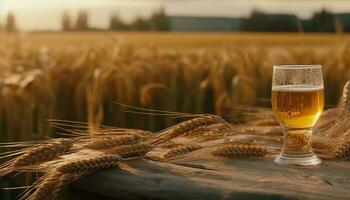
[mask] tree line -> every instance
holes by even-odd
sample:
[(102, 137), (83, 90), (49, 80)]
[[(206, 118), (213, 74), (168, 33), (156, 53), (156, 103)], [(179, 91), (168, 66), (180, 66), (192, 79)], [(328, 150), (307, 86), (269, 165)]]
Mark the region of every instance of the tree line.
[[(170, 24), (168, 16), (165, 13), (163, 9), (161, 9), (154, 13), (148, 18), (138, 17), (130, 23), (126, 23), (122, 20), (116, 15), (111, 16), (109, 30), (144, 30), (165, 31), (170, 30)], [(61, 26), (63, 31), (80, 31), (99, 30), (92, 27), (88, 24), (89, 18), (88, 12), (85, 10), (80, 10), (75, 21), (73, 21), (68, 11), (63, 12), (61, 22)], [(2, 28), (9, 32), (14, 32), (18, 30), (14, 13), (10, 12), (7, 14), (5, 26)]]
[(269, 14), (255, 10), (248, 18), (242, 20), (241, 30), (244, 31), (263, 32), (267, 31), (274, 32), (350, 32), (350, 14), (342, 13), (344, 14), (334, 14), (324, 9), (320, 11), (314, 13), (310, 19), (299, 19), (296, 15), (286, 14)]

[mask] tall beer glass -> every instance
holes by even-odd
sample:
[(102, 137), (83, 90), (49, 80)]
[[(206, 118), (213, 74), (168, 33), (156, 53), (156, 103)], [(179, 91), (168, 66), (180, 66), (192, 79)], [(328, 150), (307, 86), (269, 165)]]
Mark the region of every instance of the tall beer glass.
[(311, 141), (312, 129), (319, 118), (322, 112), (324, 104), (324, 90), (322, 74), (322, 70), (320, 65), (278, 65), (273, 67), (272, 90), (272, 108), (280, 123), (283, 128), (284, 136), (284, 142), (283, 149), (280, 155), (275, 159), (275, 163), (285, 166), (311, 166), (320, 164), (321, 160), (314, 154)]

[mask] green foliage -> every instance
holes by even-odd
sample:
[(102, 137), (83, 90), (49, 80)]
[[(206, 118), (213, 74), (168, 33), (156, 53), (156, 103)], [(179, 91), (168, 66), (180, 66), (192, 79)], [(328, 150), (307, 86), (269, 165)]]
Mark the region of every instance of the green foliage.
[(170, 23), (168, 18), (163, 9), (153, 14), (149, 20), (150, 21), (150, 25), (152, 30), (163, 31), (169, 30), (170, 28)]
[(331, 13), (323, 9), (319, 12), (315, 13), (311, 19), (311, 31), (316, 32), (335, 32), (336, 30), (336, 17)]
[(154, 13), (150, 18), (146, 18), (138, 17), (132, 22), (128, 24), (122, 21), (117, 15), (113, 15), (111, 18), (110, 23), (110, 29), (113, 30), (135, 30), (144, 31), (148, 30), (161, 31), (165, 31), (170, 30), (170, 22), (168, 17), (165, 13), (163, 9), (159, 10), (159, 11)]
[(113, 30), (128, 30), (130, 29), (129, 25), (125, 23), (120, 19), (118, 15), (113, 15), (110, 20), (110, 29)]
[(150, 30), (150, 25), (149, 21), (141, 17), (138, 17), (131, 23), (130, 28), (132, 30), (142, 30), (140, 31)]
[(258, 11), (253, 11), (250, 17), (246, 19), (243, 20), (242, 29), (244, 31), (268, 32), (297, 32), (301, 31), (301, 25), (299, 20), (297, 16), (293, 15), (281, 14), (266, 14), (262, 12)]

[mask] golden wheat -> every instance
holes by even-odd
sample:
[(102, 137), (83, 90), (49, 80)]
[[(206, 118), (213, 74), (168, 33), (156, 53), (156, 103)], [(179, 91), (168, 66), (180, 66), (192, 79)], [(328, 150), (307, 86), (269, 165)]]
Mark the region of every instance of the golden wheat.
[(177, 137), (183, 134), (188, 133), (197, 129), (216, 123), (221, 123), (225, 122), (218, 116), (208, 115), (199, 117), (189, 120), (186, 121), (176, 125), (169, 133), (167, 137), (169, 139)]
[(207, 126), (220, 123), (222, 124), (226, 124), (226, 123), (221, 117), (213, 115), (206, 115), (192, 119), (186, 121), (178, 124), (172, 127), (171, 127), (162, 134), (160, 136), (156, 135), (155, 136), (155, 142), (153, 143), (159, 143), (178, 137), (182, 135), (185, 135), (198, 130)]
[[(200, 44), (207, 44), (206, 38), (212, 42), (215, 36), (206, 36), (204, 40), (196, 40), (197, 36), (193, 36), (200, 48), (194, 47), (190, 44), (183, 49), (178, 47), (179, 41), (178, 36), (169, 36), (169, 42), (167, 47), (147, 47), (136, 45), (134, 47), (111, 44), (109, 38), (105, 38), (100, 34), (96, 34), (83, 42), (73, 38), (82, 36), (78, 33), (73, 36), (59, 35), (54, 39), (48, 39), (46, 34), (40, 34), (45, 40), (36, 41), (31, 34), (25, 36), (25, 45), (19, 44), (10, 46), (6, 44), (0, 45), (1, 61), (2, 70), (0, 74), (2, 81), (0, 92), (1, 106), (0, 123), (4, 133), (0, 140), (13, 140), (28, 139), (33, 131), (41, 135), (51, 135), (51, 130), (44, 120), (53, 117), (66, 118), (98, 124), (103, 122), (123, 127), (147, 128), (154, 127), (158, 129), (162, 128), (168, 124), (168, 120), (155, 120), (154, 116), (149, 119), (142, 120), (136, 119), (125, 113), (123, 108), (112, 106), (108, 103), (114, 101), (135, 106), (157, 107), (161, 109), (193, 113), (215, 113), (215, 109), (233, 121), (238, 120), (232, 116), (232, 105), (253, 104), (268, 104), (266, 100), (269, 96), (272, 65), (276, 63), (292, 63), (297, 61), (303, 63), (315, 62), (325, 65), (324, 70), (328, 103), (333, 104), (337, 101), (344, 83), (348, 78), (349, 69), (345, 67), (348, 63), (347, 56), (349, 45), (332, 46), (332, 48), (323, 48), (314, 55), (314, 50), (301, 44), (292, 47), (275, 43), (271, 36), (263, 36), (267, 41), (280, 47), (277, 52), (274, 46), (256, 50), (261, 43), (257, 40), (249, 41), (257, 44), (253, 48), (243, 42), (239, 48), (234, 46), (224, 47), (219, 43), (213, 47)], [(143, 40), (140, 34), (134, 34), (129, 42)], [(158, 42), (151, 34), (147, 42)], [(11, 37), (3, 36), (10, 42), (16, 40)], [(326, 61), (322, 58), (337, 54)], [(242, 35), (238, 37), (234, 36), (233, 40), (246, 37)], [(332, 37), (324, 37), (329, 41), (333, 41)], [(97, 40), (94, 38), (99, 38), (98, 43), (104, 44), (96, 46)], [(288, 42), (290, 38), (286, 37), (284, 41)], [(262, 115), (256, 112), (254, 116)], [(257, 33), (256, 37), (263, 37)]]
[(115, 154), (119, 155), (124, 158), (136, 157), (145, 155), (148, 152), (153, 149), (153, 146), (151, 144), (144, 142), (137, 144), (125, 145), (121, 146), (106, 150), (105, 152), (109, 154)]
[(48, 143), (45, 143), (41, 145), (35, 146), (25, 151), (26, 152), (22, 155), (13, 160), (11, 167), (17, 168), (18, 167), (23, 167), (28, 166), (39, 163), (39, 162), (48, 161), (57, 157), (63, 154), (69, 150), (72, 146), (73, 144), (72, 140), (68, 139), (60, 139), (58, 140), (52, 141)]
[(187, 144), (182, 146), (173, 148), (169, 150), (164, 154), (164, 158), (171, 158), (185, 154), (199, 149), (202, 148), (200, 145), (196, 144)]
[(342, 95), (338, 103), (338, 109), (337, 118), (345, 118), (349, 116), (350, 112), (350, 81), (347, 81), (345, 85), (344, 86)]
[(231, 144), (226, 144), (218, 147), (214, 150), (212, 152), (213, 155), (217, 156), (236, 157), (264, 157), (268, 152), (266, 148), (259, 146), (248, 144), (243, 144), (229, 143)]
[(64, 198), (69, 183), (82, 177), (95, 172), (105, 169), (116, 167), (121, 159), (121, 157), (117, 155), (101, 155), (86, 159), (78, 160), (73, 162), (67, 163), (60, 166), (48, 173), (41, 182), (34, 186), (35, 191), (31, 195), (28, 191), (22, 198), (29, 200), (33, 200), (60, 199)]
[(66, 174), (92, 173), (99, 170), (109, 168), (116, 167), (121, 158), (119, 155), (99, 155), (101, 156), (97, 156), (87, 159), (78, 160), (76, 161), (61, 165), (56, 170), (61, 173)]
[(108, 136), (101, 138), (99, 138), (94, 141), (90, 142), (83, 147), (91, 149), (98, 149), (96, 150), (103, 149), (107, 149), (115, 147), (121, 145), (133, 144), (137, 143), (143, 139), (140, 136), (136, 135), (122, 135), (120, 136)]
[(30, 193), (28, 192), (20, 198), (22, 199), (31, 200), (43, 200), (52, 199), (52, 197), (54, 194), (52, 193), (58, 183), (59, 178), (60, 180), (61, 174), (55, 172), (47, 176), (36, 186), (34, 186), (35, 190), (32, 194), (28, 194)]
[(183, 145), (170, 141), (163, 143), (158, 146), (161, 148), (168, 149), (175, 148)]
[(74, 178), (69, 174), (62, 174), (57, 180), (57, 182), (51, 190), (51, 192), (53, 195), (52, 200), (60, 200), (69, 199), (67, 195), (68, 195), (68, 193), (67, 191), (70, 183), (75, 180), (79, 178), (75, 176)]

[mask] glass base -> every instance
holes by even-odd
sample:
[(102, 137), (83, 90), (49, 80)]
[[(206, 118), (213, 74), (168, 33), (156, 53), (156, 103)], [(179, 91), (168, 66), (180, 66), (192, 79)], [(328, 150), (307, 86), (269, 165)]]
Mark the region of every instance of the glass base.
[(322, 161), (313, 153), (309, 153), (311, 154), (302, 155), (298, 155), (282, 154), (275, 158), (274, 162), (279, 165), (283, 166), (296, 167), (308, 167), (320, 165)]

